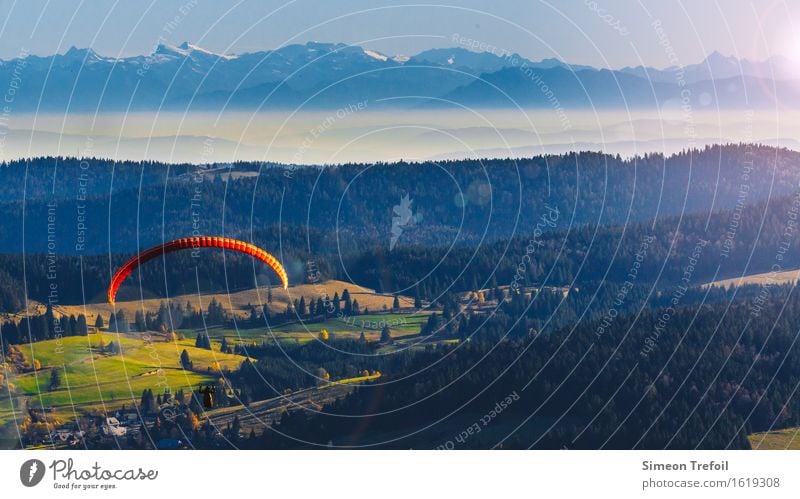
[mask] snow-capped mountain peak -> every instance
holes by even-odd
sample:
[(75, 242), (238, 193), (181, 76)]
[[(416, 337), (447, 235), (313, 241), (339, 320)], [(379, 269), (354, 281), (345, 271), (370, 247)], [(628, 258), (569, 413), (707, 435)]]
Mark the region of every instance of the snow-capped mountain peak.
[(183, 42), (180, 46), (181, 49), (186, 51), (190, 53), (198, 53), (210, 56), (222, 58), (228, 60), (235, 59), (238, 57), (235, 55), (231, 55), (213, 52), (193, 44), (189, 44), (188, 42)]
[(363, 49), (364, 54), (365, 54), (370, 57), (383, 62), (388, 61), (389, 57), (378, 52), (366, 49)]
[(221, 58), (228, 60), (235, 59), (239, 56), (222, 54), (213, 52), (185, 41), (178, 46), (166, 44), (159, 44), (153, 54), (158, 55), (177, 57), (191, 57), (195, 56)]

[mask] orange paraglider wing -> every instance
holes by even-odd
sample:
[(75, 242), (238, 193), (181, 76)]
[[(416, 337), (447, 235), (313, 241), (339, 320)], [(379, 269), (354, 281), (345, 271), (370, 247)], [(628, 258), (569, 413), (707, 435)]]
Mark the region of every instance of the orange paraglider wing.
[(273, 256), (264, 250), (250, 243), (230, 238), (203, 236), (198, 236), (177, 239), (149, 249), (140, 253), (129, 260), (119, 268), (112, 278), (108, 291), (108, 302), (113, 304), (118, 289), (123, 281), (140, 265), (163, 254), (189, 249), (204, 248), (221, 248), (241, 252), (252, 256), (262, 261), (274, 270), (281, 280), (284, 289), (288, 288), (288, 276), (282, 264)]

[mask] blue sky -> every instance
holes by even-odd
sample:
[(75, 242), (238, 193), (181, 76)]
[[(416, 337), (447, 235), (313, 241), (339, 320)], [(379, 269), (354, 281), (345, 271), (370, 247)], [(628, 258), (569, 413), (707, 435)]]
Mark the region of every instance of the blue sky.
[(10, 59), (23, 52), (43, 55), (66, 51), (70, 46), (91, 47), (103, 55), (116, 56), (149, 53), (160, 39), (175, 44), (188, 41), (217, 52), (237, 53), (261, 50), (310, 40), (355, 43), (389, 54), (411, 54), (428, 48), (455, 46), (454, 35), (503, 50), (516, 52), (533, 59), (555, 57), (574, 63), (608, 67), (644, 64), (659, 67), (667, 66), (676, 59), (682, 64), (697, 63), (715, 49), (727, 55), (758, 59), (777, 54), (793, 57), (800, 48), (800, 13), (800, 2), (764, 0), (563, 0), (493, 0), (463, 0), (444, 3), (418, 4), (381, 0), (298, 0), (294, 1), (164, 0), (123, 1), (119, 0), (0, 0), (0, 59)]

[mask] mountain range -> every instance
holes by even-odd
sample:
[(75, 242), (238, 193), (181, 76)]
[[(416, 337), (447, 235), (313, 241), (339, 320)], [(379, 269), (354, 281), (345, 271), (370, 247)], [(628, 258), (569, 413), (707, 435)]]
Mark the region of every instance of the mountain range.
[(368, 100), (370, 107), (411, 107), (420, 108), (459, 105), (475, 107), (592, 108), (687, 108), (788, 108), (800, 105), (800, 66), (781, 56), (758, 62), (713, 53), (699, 64), (668, 68), (628, 67), (616, 70), (574, 65), (555, 59), (533, 61), (517, 55), (474, 52), (460, 47), (431, 49), (412, 56), (390, 56), (352, 44), (312, 42), (285, 46), (274, 50), (234, 55), (216, 53), (186, 42), (178, 46), (159, 44), (151, 54), (120, 58), (104, 57), (89, 49), (71, 48), (64, 53), (45, 57), (32, 55), (0, 62), (0, 82), (15, 82), (10, 108), (21, 111), (80, 111), (264, 109), (287, 108), (336, 109)]

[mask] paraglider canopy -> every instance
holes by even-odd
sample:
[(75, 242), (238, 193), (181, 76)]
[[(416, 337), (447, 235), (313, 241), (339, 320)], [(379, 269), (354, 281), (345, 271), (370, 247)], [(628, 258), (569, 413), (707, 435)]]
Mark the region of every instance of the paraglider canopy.
[(181, 250), (203, 248), (222, 248), (248, 254), (264, 262), (274, 270), (280, 279), (284, 289), (288, 288), (288, 276), (282, 264), (273, 256), (264, 250), (250, 243), (230, 238), (206, 236), (196, 236), (176, 239), (144, 251), (133, 257), (120, 267), (112, 278), (108, 291), (108, 302), (114, 304), (117, 291), (122, 283), (137, 267), (146, 262), (161, 255)]

